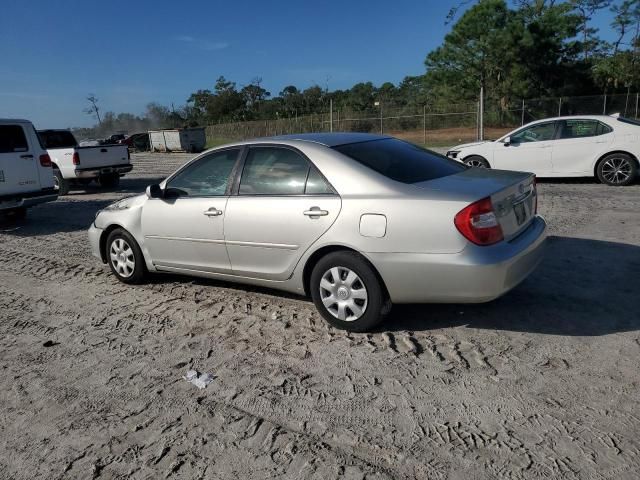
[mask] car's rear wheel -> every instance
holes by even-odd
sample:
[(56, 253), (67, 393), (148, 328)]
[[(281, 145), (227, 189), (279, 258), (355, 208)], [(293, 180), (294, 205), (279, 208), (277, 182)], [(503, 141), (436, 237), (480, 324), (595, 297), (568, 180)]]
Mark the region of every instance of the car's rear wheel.
[(117, 174), (104, 174), (106, 175), (101, 175), (99, 178), (100, 185), (104, 188), (114, 188), (118, 186), (120, 181), (120, 176)]
[(364, 258), (355, 252), (340, 251), (331, 253), (320, 259), (313, 269), (310, 280), (310, 289), (312, 298), (316, 307), (323, 317), (332, 325), (338, 328), (359, 332), (370, 330), (384, 320), (390, 309), (391, 304), (383, 287), (374, 270)]
[(490, 166), (486, 159), (480, 156), (476, 155), (472, 155), (472, 156), (467, 157), (462, 161), (467, 165), (472, 167), (481, 168), (490, 168)]
[(637, 163), (630, 155), (622, 153), (613, 153), (603, 158), (598, 165), (596, 174), (599, 180), (603, 183), (614, 186), (625, 186), (631, 184), (635, 179), (637, 175)]
[(106, 258), (113, 273), (121, 282), (129, 284), (137, 284), (142, 283), (147, 273), (146, 267), (143, 255), (135, 239), (126, 231), (122, 229), (115, 229), (109, 235), (106, 242)]
[(54, 188), (57, 189), (59, 196), (63, 196), (68, 194), (70, 189), (70, 184), (68, 180), (64, 179), (60, 171), (56, 169), (54, 172)]

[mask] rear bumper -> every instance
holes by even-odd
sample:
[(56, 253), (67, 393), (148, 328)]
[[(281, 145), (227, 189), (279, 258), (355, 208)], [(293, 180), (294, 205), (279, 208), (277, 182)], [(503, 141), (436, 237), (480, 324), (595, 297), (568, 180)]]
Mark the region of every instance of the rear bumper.
[(82, 169), (84, 168), (75, 169), (74, 172), (76, 178), (95, 178), (101, 175), (114, 174), (124, 175), (125, 173), (130, 172), (134, 167), (130, 164), (124, 164), (120, 165), (117, 165), (105, 167), (94, 168), (90, 168)]
[(34, 206), (42, 203), (54, 201), (58, 198), (58, 193), (54, 190), (47, 190), (45, 191), (31, 192), (20, 195), (2, 196), (0, 198), (0, 211), (18, 208), (25, 208)]
[(538, 216), (522, 234), (510, 241), (487, 247), (469, 245), (461, 252), (454, 254), (426, 254), (396, 253), (366, 254), (380, 273), (394, 303), (480, 303), (492, 300), (504, 294), (522, 282), (538, 265), (544, 254), (546, 234), (546, 224), (543, 218)]

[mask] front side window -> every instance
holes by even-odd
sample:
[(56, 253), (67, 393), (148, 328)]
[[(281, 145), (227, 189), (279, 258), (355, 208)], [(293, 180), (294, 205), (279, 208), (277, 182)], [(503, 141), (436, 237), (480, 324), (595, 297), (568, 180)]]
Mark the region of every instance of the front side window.
[(23, 128), (19, 125), (0, 125), (0, 153), (4, 153), (23, 152), (28, 151), (28, 143)]
[(252, 147), (249, 151), (244, 165), (239, 188), (239, 195), (301, 195), (305, 193), (305, 186), (310, 167), (309, 162), (298, 153), (290, 149), (274, 147)]
[(538, 124), (521, 130), (510, 136), (511, 143), (522, 143), (546, 141), (553, 140), (555, 135), (555, 129), (556, 125), (555, 122), (547, 122), (549, 123)]
[(212, 153), (200, 159), (180, 172), (168, 182), (166, 190), (168, 197), (183, 196), (191, 197), (198, 196), (222, 196), (227, 194), (227, 190), (231, 173), (238, 157), (239, 149), (224, 150), (226, 151)]

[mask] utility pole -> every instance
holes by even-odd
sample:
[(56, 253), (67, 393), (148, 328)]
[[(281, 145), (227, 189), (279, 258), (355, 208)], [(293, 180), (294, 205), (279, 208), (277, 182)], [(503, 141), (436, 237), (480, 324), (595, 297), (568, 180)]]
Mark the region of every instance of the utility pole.
[(638, 112), (639, 102), (639, 98), (640, 94), (638, 92), (636, 95), (635, 118), (638, 118)]
[(521, 126), (524, 125), (525, 113), (525, 101), (523, 97), (522, 101), (522, 105), (521, 122)]
[(607, 95), (605, 92), (604, 96), (603, 107), (603, 115), (606, 115), (607, 99)]

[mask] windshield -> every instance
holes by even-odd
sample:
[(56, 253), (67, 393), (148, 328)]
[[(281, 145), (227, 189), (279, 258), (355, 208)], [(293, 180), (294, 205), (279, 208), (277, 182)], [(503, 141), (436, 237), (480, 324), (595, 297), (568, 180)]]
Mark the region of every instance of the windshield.
[(466, 169), (464, 165), (431, 151), (424, 149), (413, 144), (392, 138), (341, 145), (332, 148), (337, 151), (389, 178), (404, 183), (417, 183), (443, 177), (457, 173)]
[(70, 131), (62, 130), (47, 130), (43, 131), (39, 131), (38, 134), (46, 149), (71, 148), (78, 146), (76, 140)]

